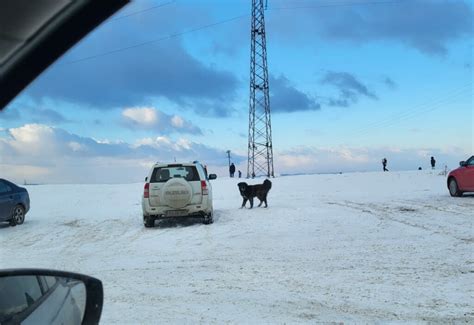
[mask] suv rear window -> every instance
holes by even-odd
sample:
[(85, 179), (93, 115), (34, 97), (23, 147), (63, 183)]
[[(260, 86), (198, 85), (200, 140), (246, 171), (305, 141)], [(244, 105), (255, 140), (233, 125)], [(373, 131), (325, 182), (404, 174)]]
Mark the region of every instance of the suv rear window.
[(165, 166), (161, 167), (155, 168), (152, 174), (150, 182), (153, 183), (163, 183), (167, 181), (171, 178), (182, 178), (188, 181), (201, 181), (197, 170), (195, 166)]

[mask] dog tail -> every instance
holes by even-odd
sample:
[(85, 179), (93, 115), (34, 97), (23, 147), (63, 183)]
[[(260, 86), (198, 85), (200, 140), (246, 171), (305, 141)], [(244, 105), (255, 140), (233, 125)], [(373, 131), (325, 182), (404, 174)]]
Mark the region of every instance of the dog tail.
[(267, 190), (267, 191), (271, 189), (272, 185), (271, 181), (267, 179), (263, 182), (264, 188), (268, 189)]

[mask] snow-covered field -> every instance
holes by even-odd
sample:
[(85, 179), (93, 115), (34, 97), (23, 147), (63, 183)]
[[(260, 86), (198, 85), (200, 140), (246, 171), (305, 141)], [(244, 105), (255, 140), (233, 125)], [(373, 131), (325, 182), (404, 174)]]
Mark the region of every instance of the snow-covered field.
[(0, 268), (33, 267), (61, 269), (88, 274), (100, 278), (104, 283), (105, 297), (102, 323), (234, 323), (397, 322), (474, 322), (474, 195), (461, 198), (450, 198), (443, 177), (431, 171), (418, 172), (362, 173), (331, 175), (292, 176), (275, 178), (268, 198), (269, 208), (239, 209), (241, 201), (236, 184), (239, 180), (224, 178), (213, 181), (215, 223), (208, 226), (196, 222), (166, 223), (147, 230), (142, 225), (140, 198), (143, 184), (110, 185), (48, 185), (28, 187), (32, 206), (24, 225), (15, 227), (0, 227)]

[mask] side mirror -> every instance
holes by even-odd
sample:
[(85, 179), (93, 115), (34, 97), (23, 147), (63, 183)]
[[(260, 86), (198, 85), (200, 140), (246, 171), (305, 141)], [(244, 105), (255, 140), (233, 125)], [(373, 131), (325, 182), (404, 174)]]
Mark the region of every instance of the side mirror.
[(148, 180), (148, 177), (145, 177), (145, 182), (149, 181)]
[(466, 161), (462, 161), (458, 164), (462, 167), (468, 166), (467, 165)]
[(99, 324), (103, 301), (103, 288), (100, 280), (80, 274), (58, 271), (34, 269), (20, 269), (16, 270), (0, 270), (0, 324), (18, 324), (22, 323), (41, 324)]
[(209, 176), (209, 180), (213, 180), (217, 178), (217, 175), (215, 174), (210, 174)]

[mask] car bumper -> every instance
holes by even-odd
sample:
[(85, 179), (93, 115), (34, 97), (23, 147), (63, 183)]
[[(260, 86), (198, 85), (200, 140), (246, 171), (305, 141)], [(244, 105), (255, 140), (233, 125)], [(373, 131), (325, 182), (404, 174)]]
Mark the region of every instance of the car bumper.
[(143, 216), (151, 216), (157, 218), (162, 218), (189, 217), (202, 217), (209, 214), (213, 210), (210, 206), (207, 201), (194, 205), (189, 205), (183, 208), (179, 209), (174, 208), (166, 206), (150, 206), (147, 199), (142, 199), (142, 208)]
[(146, 217), (151, 217), (158, 220), (167, 219), (177, 219), (184, 218), (182, 219), (193, 218), (204, 218), (204, 217), (209, 214), (203, 211), (199, 211), (199, 212), (190, 213), (181, 215), (177, 215), (157, 214), (158, 215), (151, 214)]

